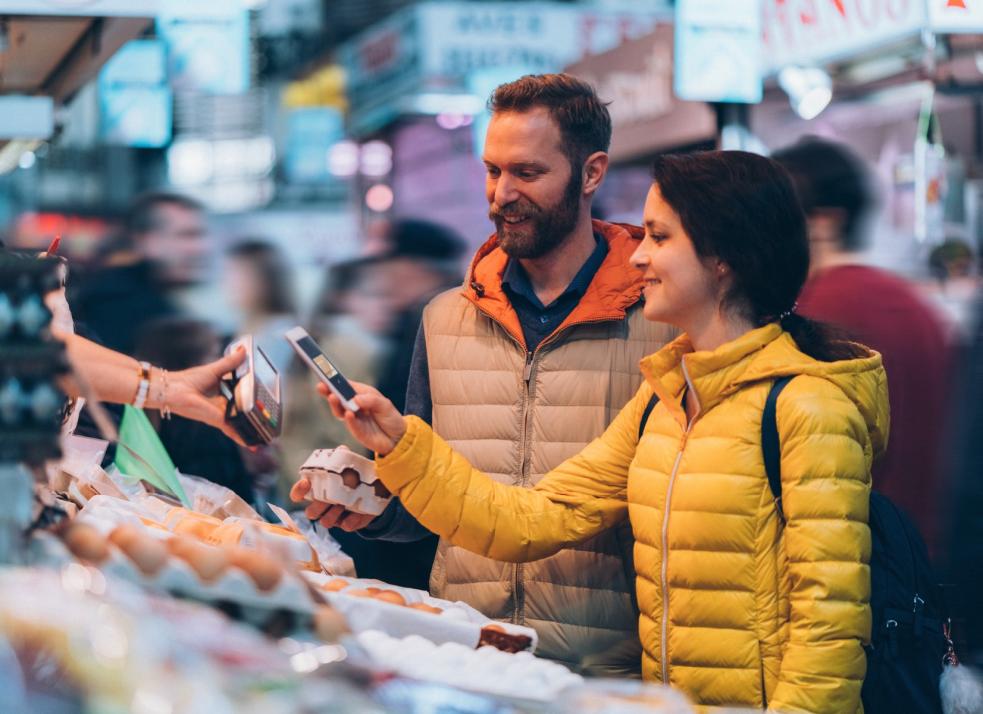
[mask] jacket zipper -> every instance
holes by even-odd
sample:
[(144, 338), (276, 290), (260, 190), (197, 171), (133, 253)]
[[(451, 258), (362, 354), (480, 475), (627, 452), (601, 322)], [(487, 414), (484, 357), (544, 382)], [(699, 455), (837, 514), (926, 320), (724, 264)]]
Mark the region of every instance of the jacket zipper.
[[(519, 485), (525, 485), (528, 480), (529, 455), (528, 434), (530, 386), (536, 359), (544, 347), (556, 341), (560, 336), (576, 326), (606, 322), (625, 318), (604, 318), (578, 321), (564, 327), (562, 331), (555, 332), (543, 340), (532, 352), (495, 317), (476, 303), (473, 303), (480, 311), (502, 327), (519, 347), (527, 350), (523, 372), (522, 421), (520, 432), (520, 474)], [(512, 624), (523, 624), (524, 612), (523, 564), (512, 564), (513, 572), (513, 593), (515, 606), (512, 617)]]
[[(529, 422), (531, 414), (530, 405), (530, 386), (534, 363), (535, 353), (527, 350), (523, 374), (523, 391), (521, 413), (522, 422), (520, 432), (520, 464), (519, 485), (524, 486), (528, 483), (530, 458), (528, 441), (529, 433)], [(515, 607), (512, 618), (513, 624), (523, 624), (524, 618), (524, 604), (523, 563), (513, 564), (513, 589), (515, 600)]]
[(663, 595), (663, 605), (661, 635), (661, 649), (663, 684), (669, 685), (668, 629), (669, 607), (669, 594), (667, 573), (668, 559), (668, 528), (672, 495), (675, 481), (687, 441), (692, 428), (699, 416), (701, 409), (698, 397), (689, 377), (684, 357), (681, 361), (682, 370), (687, 386), (687, 397), (692, 396), (696, 401), (697, 406), (696, 413), (692, 420), (688, 421), (687, 426), (681, 438), (679, 449), (672, 470), (667, 488), (661, 538), (662, 551), (661, 574), (661, 583)]

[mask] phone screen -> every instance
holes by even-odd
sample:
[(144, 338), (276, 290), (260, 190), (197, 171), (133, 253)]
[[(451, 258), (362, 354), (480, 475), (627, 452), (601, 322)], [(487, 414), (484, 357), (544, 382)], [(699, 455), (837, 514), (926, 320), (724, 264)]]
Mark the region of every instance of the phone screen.
[(295, 342), (312, 361), (318, 369), (339, 392), (345, 400), (350, 400), (357, 396), (347, 381), (327, 358), (313, 339), (308, 336), (304, 336)]
[(280, 398), (279, 391), (279, 385), (277, 379), (277, 372), (267, 357), (260, 348), (256, 348), (255, 352), (254, 367), (254, 371), (255, 377), (278, 402)]

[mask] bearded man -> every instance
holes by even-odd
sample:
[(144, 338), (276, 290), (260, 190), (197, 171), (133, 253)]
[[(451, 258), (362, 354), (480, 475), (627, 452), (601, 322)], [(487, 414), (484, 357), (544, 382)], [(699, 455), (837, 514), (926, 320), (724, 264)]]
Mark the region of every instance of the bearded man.
[[(642, 277), (628, 262), (643, 232), (637, 227), (591, 220), (591, 203), (607, 173), (611, 125), (608, 110), (590, 86), (567, 74), (526, 76), (496, 88), (489, 101), (491, 117), (484, 148), (487, 198), (496, 232), (476, 253), (463, 286), (438, 295), (427, 306), (415, 346), (405, 410), (431, 423), (436, 432), (480, 469), (502, 482), (532, 487), (545, 474), (599, 436), (640, 385), (639, 361), (675, 336), (670, 327), (645, 321), (641, 311)], [(576, 671), (599, 676), (639, 677), (640, 661), (630, 527), (626, 524), (585, 543), (534, 563), (510, 564), (491, 560), (441, 542), (431, 574), (431, 593), (440, 598), (465, 601), (491, 618), (534, 627), (540, 636), (538, 654), (561, 662)], [(412, 541), (428, 534), (395, 500), (377, 519), (347, 512), (341, 506), (314, 502), (306, 514), (326, 526), (338, 525), (371, 538)], [(300, 480), (291, 495), (301, 501), (310, 485)]]

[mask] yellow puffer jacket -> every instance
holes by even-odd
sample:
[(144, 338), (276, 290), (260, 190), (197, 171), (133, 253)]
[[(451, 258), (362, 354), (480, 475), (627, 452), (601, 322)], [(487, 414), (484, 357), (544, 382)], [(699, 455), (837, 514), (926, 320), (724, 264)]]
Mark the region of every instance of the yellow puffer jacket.
[[(887, 386), (879, 355), (827, 364), (800, 353), (790, 336), (772, 323), (710, 352), (694, 352), (685, 335), (641, 362), (646, 381), (602, 436), (546, 476), (533, 490), (499, 485), (475, 470), (420, 421), (409, 417), (407, 434), (390, 454), (378, 460), (379, 476), (423, 525), (458, 545), (498, 560), (521, 562), (542, 558), (629, 518), (636, 538), (635, 556), (644, 678), (676, 685), (700, 704), (764, 707), (779, 711), (839, 714), (861, 711), (860, 690), (865, 671), (863, 643), (870, 635), (868, 510), (871, 460), (885, 446), (888, 424)], [(773, 379), (796, 374), (779, 398), (777, 408), (785, 523), (780, 522), (766, 479), (760, 442), (761, 415)], [(687, 387), (698, 401), (699, 413), (688, 426), (681, 400)], [(661, 397), (639, 441), (638, 424), (653, 390)]]

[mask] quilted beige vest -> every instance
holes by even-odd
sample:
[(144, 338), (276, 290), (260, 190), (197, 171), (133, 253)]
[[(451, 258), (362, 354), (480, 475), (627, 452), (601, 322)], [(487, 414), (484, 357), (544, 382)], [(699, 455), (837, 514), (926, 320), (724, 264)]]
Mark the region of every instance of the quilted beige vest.
[[(543, 344), (529, 363), (524, 349), (498, 322), (482, 312), (457, 289), (439, 295), (425, 310), (424, 319), (435, 430), (474, 465), (500, 482), (529, 487), (600, 434), (638, 388), (641, 380), (639, 361), (674, 337), (670, 328), (644, 320), (639, 302), (628, 310), (626, 318), (571, 326)], [(577, 671), (599, 676), (639, 676), (640, 651), (630, 528), (627, 524), (538, 562), (517, 565), (490, 560), (441, 541), (431, 576), (431, 590), (436, 597), (467, 602), (490, 617), (534, 627), (540, 636), (538, 655), (558, 660)]]

